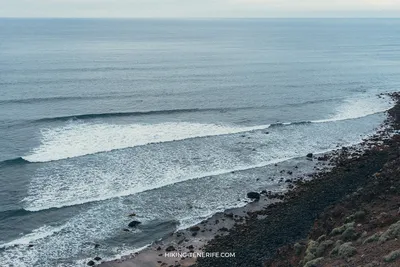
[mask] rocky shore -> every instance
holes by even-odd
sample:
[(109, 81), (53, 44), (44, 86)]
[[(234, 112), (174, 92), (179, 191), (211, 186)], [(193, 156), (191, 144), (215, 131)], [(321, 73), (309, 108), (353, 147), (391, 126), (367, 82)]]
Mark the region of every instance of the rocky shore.
[[(389, 113), (392, 119), (393, 130), (398, 133), (391, 138), (384, 140), (379, 147), (373, 147), (368, 157), (385, 159), (382, 168), (375, 172), (364, 177), (365, 183), (354, 191), (327, 208), (319, 214), (307, 236), (288, 243), (278, 249), (274, 255), (263, 262), (264, 266), (276, 267), (281, 266), (363, 266), (367, 267), (384, 266), (400, 266), (400, 137), (400, 107), (398, 103)], [(399, 100), (399, 94), (394, 96)]]
[[(306, 175), (287, 181), (294, 189), (283, 195), (276, 195), (271, 192), (254, 192), (249, 195), (254, 201), (243, 207), (219, 213), (197, 225), (185, 230), (179, 231), (155, 243), (147, 249), (115, 261), (100, 263), (101, 267), (129, 267), (133, 266), (146, 267), (195, 266), (199, 267), (268, 266), (400, 266), (400, 227), (400, 186), (400, 94), (391, 95), (397, 102), (396, 106), (390, 110), (386, 125), (373, 136), (359, 145), (348, 148), (342, 148), (322, 156), (306, 155), (310, 159), (324, 167), (310, 177)], [(193, 253), (234, 253), (234, 257), (193, 257)]]
[[(269, 206), (267, 210), (256, 212), (246, 224), (235, 227), (228, 236), (214, 239), (205, 247), (205, 251), (236, 251), (236, 257), (227, 259), (215, 258), (201, 258), (195, 266), (347, 266), (400, 266), (398, 252), (400, 245), (398, 240), (400, 232), (399, 228), (400, 158), (400, 115), (399, 94), (392, 94), (398, 104), (389, 111), (388, 125), (369, 140), (362, 143), (363, 151), (359, 152), (346, 148), (340, 150), (335, 158), (335, 167), (329, 172), (316, 174), (313, 180), (301, 184), (294, 190), (285, 195), (284, 201), (278, 204)], [(256, 219), (260, 215), (265, 215), (265, 219)]]

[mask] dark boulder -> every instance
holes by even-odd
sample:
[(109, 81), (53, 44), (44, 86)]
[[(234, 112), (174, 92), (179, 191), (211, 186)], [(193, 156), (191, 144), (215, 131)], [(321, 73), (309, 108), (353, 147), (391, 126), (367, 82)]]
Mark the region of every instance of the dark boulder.
[(224, 215), (229, 218), (233, 218), (234, 214), (233, 216), (233, 213), (225, 213)]
[(313, 153), (308, 153), (307, 156), (307, 158), (312, 158), (313, 157)]
[(318, 161), (327, 161), (329, 159), (327, 155), (323, 155), (325, 156), (318, 157)]
[(190, 227), (189, 230), (193, 232), (196, 232), (200, 230), (200, 227), (198, 226), (192, 226), (194, 227)]
[(97, 257), (94, 258), (95, 261), (99, 261), (103, 259), (102, 258), (97, 256)]
[(96, 263), (92, 260), (88, 262), (87, 265), (90, 266), (94, 266), (95, 264)]
[(259, 200), (260, 198), (260, 194), (256, 192), (249, 192), (248, 194), (247, 192), (247, 197), (251, 199), (254, 199)]
[(141, 222), (137, 221), (133, 221), (129, 223), (128, 226), (132, 228), (134, 228), (141, 224)]
[(174, 246), (169, 246), (165, 249), (167, 252), (174, 251), (176, 250)]

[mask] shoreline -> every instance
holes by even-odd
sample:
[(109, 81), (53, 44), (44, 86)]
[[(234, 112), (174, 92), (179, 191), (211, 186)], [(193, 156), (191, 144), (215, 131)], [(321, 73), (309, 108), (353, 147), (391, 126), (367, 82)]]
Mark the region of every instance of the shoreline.
[[(97, 261), (93, 261), (89, 264), (104, 267), (123, 267), (142, 266), (146, 267), (193, 266), (260, 266), (274, 255), (275, 251), (286, 244), (305, 238), (314, 221), (325, 208), (336, 203), (344, 197), (370, 181), (366, 179), (357, 180), (351, 177), (366, 177), (380, 170), (387, 160), (385, 146), (390, 134), (390, 129), (399, 123), (400, 117), (396, 111), (393, 116), (390, 111), (388, 117), (376, 134), (359, 144), (348, 147), (344, 147), (321, 155), (312, 155), (315, 172), (311, 174), (305, 174), (297, 179), (292, 179), (288, 191), (283, 194), (274, 194), (270, 192), (261, 192), (260, 200), (251, 202), (242, 207), (230, 209), (216, 214), (198, 224), (187, 229), (177, 231), (137, 253), (125, 256), (118, 260), (109, 261), (96, 265)], [(226, 258), (203, 258), (189, 257), (190, 253), (200, 253), (205, 252), (234, 252), (236, 257)], [(392, 98), (398, 103), (391, 110), (399, 110), (399, 93), (393, 93)], [(166, 253), (177, 253), (172, 257), (165, 257)], [(319, 164), (323, 169), (315, 168)]]

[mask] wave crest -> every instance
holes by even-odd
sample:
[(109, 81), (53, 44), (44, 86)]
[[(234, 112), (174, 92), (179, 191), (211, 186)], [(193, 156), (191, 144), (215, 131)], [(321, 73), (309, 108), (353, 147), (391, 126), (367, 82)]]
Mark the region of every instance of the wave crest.
[(104, 152), (156, 143), (182, 140), (192, 138), (231, 134), (267, 128), (270, 125), (263, 125), (251, 127), (240, 127), (221, 125), (182, 122), (172, 123), (146, 124), (116, 125), (102, 123), (86, 123), (72, 122), (65, 126), (42, 130), (42, 138), (41, 145), (33, 150), (31, 154), (23, 157), (24, 160), (31, 162), (46, 162)]

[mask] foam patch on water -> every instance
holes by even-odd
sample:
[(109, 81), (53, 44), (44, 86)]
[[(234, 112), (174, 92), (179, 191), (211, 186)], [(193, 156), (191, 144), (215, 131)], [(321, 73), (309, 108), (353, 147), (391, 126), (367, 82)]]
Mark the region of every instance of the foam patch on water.
[(327, 123), (292, 125), (270, 129), (268, 136), (262, 131), (255, 131), (250, 133), (181, 140), (182, 141), (160, 143), (93, 155), (61, 161), (50, 162), (42, 165), (33, 173), (27, 196), (23, 201), (25, 210), (34, 211), (76, 205), (119, 197), (128, 196), (181, 182), (209, 176), (216, 176), (234, 171), (249, 170), (309, 153), (323, 151), (347, 144), (362, 141), (360, 134), (372, 132), (377, 125), (371, 124), (368, 118), (356, 120)]
[(142, 124), (118, 125), (103, 123), (86, 123), (72, 122), (65, 126), (41, 130), (41, 145), (33, 150), (31, 154), (22, 158), (30, 162), (46, 162), (103, 152), (155, 143), (181, 140), (189, 138), (230, 134), (266, 128), (270, 125), (265, 125), (250, 127), (239, 127), (223, 125), (207, 124), (183, 122), (173, 122), (154, 124)]
[[(2, 246), (2, 251), (0, 251), (0, 258), (1, 266), (16, 266), (20, 267), (31, 266), (51, 267), (56, 266), (84, 266), (71, 264), (74, 259), (85, 258), (96, 253), (94, 249), (94, 242), (98, 241), (111, 236), (117, 232), (122, 230), (123, 225), (127, 225), (129, 218), (123, 215), (130, 208), (120, 201), (117, 200), (112, 202), (101, 204), (87, 211), (78, 214), (61, 226), (53, 228), (44, 226), (35, 230), (31, 233), (21, 237)], [(145, 217), (141, 219), (144, 223), (148, 220)], [(33, 247), (27, 245), (32, 243)]]
[[(204, 178), (199, 186), (194, 187), (192, 182), (176, 184), (174, 188), (161, 188), (156, 192), (145, 192), (126, 198), (114, 198), (104, 202), (95, 203), (85, 211), (79, 212), (60, 227), (58, 231), (42, 231), (48, 234), (37, 236), (34, 241), (26, 242), (20, 240), (26, 240), (29, 234), (9, 243), (4, 250), (0, 250), (0, 260), (6, 267), (10, 266), (73, 267), (85, 266), (87, 262), (97, 256), (107, 260), (112, 260), (145, 248), (140, 245), (130, 244), (135, 242), (135, 234), (140, 234), (140, 227), (134, 232), (127, 232), (122, 231), (132, 219), (126, 216), (134, 211), (138, 216), (134, 219), (141, 221), (143, 227), (156, 220), (173, 221), (180, 220), (181, 226), (194, 224), (199, 218), (210, 215), (216, 210), (222, 210), (228, 207), (232, 207), (232, 203), (237, 199), (237, 194), (245, 188), (234, 183), (247, 183), (245, 177), (254, 180), (260, 174), (254, 173), (228, 173), (221, 176), (215, 184), (211, 182), (215, 177)], [(133, 241), (111, 245), (104, 240), (110, 239), (115, 240), (118, 235), (130, 236)], [(94, 249), (94, 243), (102, 244), (99, 248)], [(189, 194), (184, 193), (194, 188), (198, 188)], [(220, 187), (227, 189), (220, 192)], [(203, 194), (205, 189), (210, 194)], [(251, 184), (249, 190), (256, 186)], [(26, 244), (15, 246), (11, 244)], [(35, 245), (29, 248), (27, 244)], [(187, 208), (189, 203), (192, 208)], [(34, 233), (40, 233), (39, 229)]]
[(25, 245), (26, 246), (32, 244), (33, 244), (38, 240), (43, 239), (56, 233), (62, 230), (64, 228), (60, 227), (53, 227), (45, 225), (41, 227), (37, 229), (36, 229), (31, 233), (24, 235), (21, 237), (10, 242), (2, 244), (0, 244), (0, 248), (7, 248), (15, 246)]
[[(71, 195), (63, 200), (55, 196), (63, 191), (61, 188), (69, 188), (67, 181), (71, 182), (72, 179), (68, 179), (63, 182), (57, 187), (49, 187), (45, 185), (43, 180), (43, 186), (49, 188), (45, 195), (33, 193), (40, 190), (37, 184), (35, 189), (31, 188), (31, 196), (25, 198), (24, 202), (28, 204), (24, 208), (29, 211), (38, 211), (53, 208), (58, 208), (82, 204), (114, 198), (127, 196), (167, 186), (180, 182), (212, 176), (216, 176), (238, 171), (243, 171), (261, 167), (291, 159), (289, 158), (281, 158), (281, 159), (264, 162), (253, 165), (239, 166), (228, 169), (222, 169), (215, 171), (191, 174), (190, 171), (182, 171), (178, 169), (167, 171), (164, 179), (160, 177), (159, 181), (150, 182), (143, 180), (139, 181), (137, 180), (127, 181), (116, 184), (115, 177), (119, 174), (103, 174), (101, 178), (94, 185), (92, 180), (89, 185), (84, 179), (79, 185), (75, 184), (76, 186), (74, 192), (71, 192)], [(91, 184), (97, 188), (90, 188)], [(161, 175), (156, 173), (155, 176)], [(101, 180), (103, 183), (99, 184)]]
[[(208, 124), (188, 122), (171, 122), (152, 124), (134, 124), (122, 125), (103, 123), (89, 123), (76, 121), (67, 123), (65, 126), (43, 129), (41, 132), (41, 145), (34, 149), (30, 154), (21, 158), (30, 162), (46, 162), (76, 157), (126, 148), (140, 146), (153, 143), (176, 141), (191, 138), (224, 135), (263, 129), (270, 127), (270, 125), (260, 125), (245, 127), (228, 125)], [(386, 111), (394, 105), (389, 96), (365, 95), (357, 95), (348, 99), (337, 108), (335, 113), (330, 118), (311, 121), (313, 123), (329, 122), (353, 119), (359, 118)], [(295, 122), (285, 122), (280, 124), (285, 126), (297, 123)]]
[(383, 95), (379, 96), (375, 95), (358, 95), (345, 100), (337, 109), (335, 113), (331, 118), (320, 120), (312, 121), (317, 123), (320, 122), (326, 122), (346, 120), (360, 118), (365, 117), (370, 115), (384, 112), (388, 110), (393, 107), (395, 103), (390, 97), (391, 96)]

